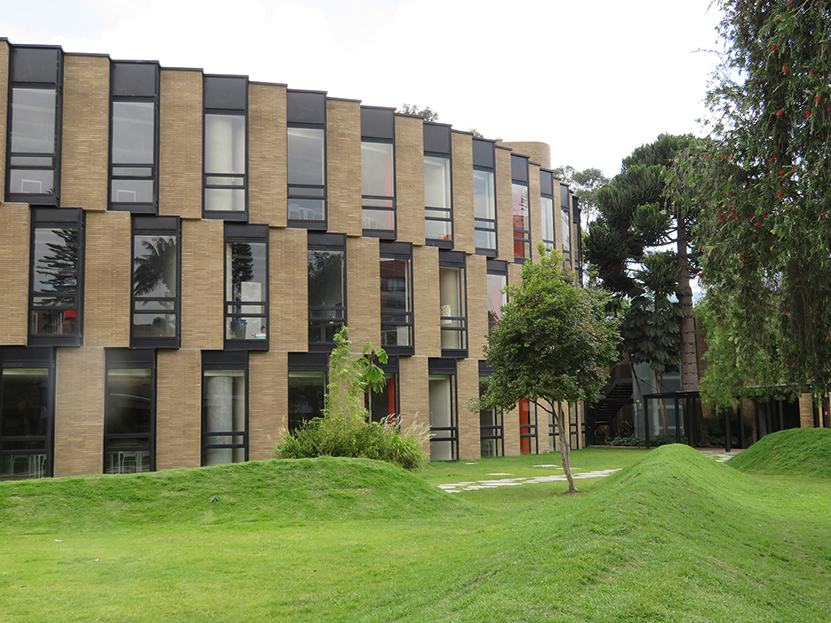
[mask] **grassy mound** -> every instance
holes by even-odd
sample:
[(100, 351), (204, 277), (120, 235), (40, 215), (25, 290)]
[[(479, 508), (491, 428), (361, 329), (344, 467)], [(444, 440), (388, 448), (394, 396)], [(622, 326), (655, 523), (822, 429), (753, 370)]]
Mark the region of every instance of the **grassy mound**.
[(790, 429), (767, 435), (759, 441), (729, 460), (728, 465), (738, 470), (752, 473), (786, 475), (808, 475), (826, 478), (831, 478), (831, 429)]
[(240, 464), (127, 475), (98, 475), (0, 483), (0, 525), (30, 532), (68, 528), (75, 530), (99, 529), (103, 526), (134, 526), (144, 523), (209, 524), (246, 521), (269, 521), (288, 524), (313, 520), (340, 520), (407, 517), (460, 509), (458, 502), (417, 476), (389, 464), (370, 460), (325, 457), (316, 459), (255, 461)]

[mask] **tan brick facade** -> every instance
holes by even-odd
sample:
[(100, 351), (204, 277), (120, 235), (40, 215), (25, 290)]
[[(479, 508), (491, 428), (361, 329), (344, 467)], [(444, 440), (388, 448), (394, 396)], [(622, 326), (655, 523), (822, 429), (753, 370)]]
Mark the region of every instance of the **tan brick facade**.
[(373, 238), (348, 238), (346, 255), (347, 259), (347, 320), (349, 328), (349, 338), (352, 343), (352, 350), (360, 353), (367, 342), (372, 342), (376, 347), (380, 345), (380, 277), (378, 240)]
[(540, 258), (536, 246), (542, 239), (542, 220), (540, 194), (540, 167), (536, 164), (529, 162), (528, 172), (529, 176), (529, 210), (531, 230), (531, 253), (530, 257), (534, 262)]
[(799, 408), (800, 428), (814, 428), (813, 400), (811, 394), (804, 393), (799, 396)]
[(497, 147), (495, 151), (495, 176), (497, 216), (498, 257), (509, 262), (514, 262), (512, 206), (512, 184), (510, 151)]
[(213, 350), (222, 350), (224, 342), (224, 225), (223, 221), (206, 219), (198, 221), (182, 221), (182, 254), (181, 339), (182, 348), (199, 348)]
[(273, 446), (284, 435), (288, 428), (287, 416), (288, 410), (288, 376), (287, 353), (278, 351), (251, 352), (249, 358), (249, 460), (262, 460), (273, 458)]
[(61, 167), (61, 206), (66, 207), (81, 207), (87, 210), (102, 211), (107, 209), (108, 196), (109, 124), (110, 63), (108, 57), (93, 55), (66, 55), (64, 65), (63, 115)]
[(284, 227), (287, 221), (286, 138), (286, 86), (251, 82), (249, 86), (249, 112), (248, 117), (249, 139), (249, 222)]
[(104, 383), (105, 378), (104, 363), (105, 352), (103, 348), (67, 348), (57, 350), (55, 419), (54, 476), (64, 476), (94, 473), (100, 473), (103, 469)]
[(202, 140), (203, 128), (202, 73), (194, 70), (183, 70), (161, 69), (159, 168), (165, 173), (160, 175), (159, 192), (159, 215), (176, 215), (186, 218), (198, 219), (202, 217), (202, 169), (203, 145)]
[(158, 470), (188, 467), (198, 467), (201, 463), (201, 351), (194, 349), (186, 350), (159, 350), (157, 354), (156, 425), (156, 466)]
[(353, 100), (327, 99), (327, 126), (326, 131), (327, 161), (328, 229), (333, 232), (345, 233), (350, 236), (360, 236), (362, 232), (361, 207), (362, 202), (361, 175), (361, 123), (360, 102)]
[(459, 359), (457, 363), (458, 420), (459, 442), (459, 459), (464, 460), (474, 460), (480, 458), (481, 453), (480, 416), (478, 410), (470, 410), (468, 400), (479, 395), (479, 376), (478, 359)]
[(131, 220), (129, 212), (109, 212), (105, 213), (87, 213), (86, 224), (84, 303), (85, 308), (84, 329), (84, 342), (86, 346), (128, 347), (130, 342), (131, 268)]
[(548, 144), (540, 142), (499, 142), (501, 146), (513, 149), (514, 153), (528, 155), (532, 161), (538, 164), (544, 168), (551, 168), (551, 163), (550, 154), (551, 150)]
[[(5, 155), (6, 151), (7, 123), (8, 98), (9, 65), (10, 51), (8, 41), (2, 40), (0, 43), (0, 154)], [(0, 160), (0, 199), (5, 198), (6, 158), (2, 157)]]
[(505, 411), (503, 415), (504, 456), (520, 456), (520, 439), (519, 416), (519, 406), (510, 411)]
[[(399, 359), (401, 419), (402, 430), (406, 430), (415, 424), (429, 430), (430, 416), (429, 384), (428, 379), (428, 361), (427, 357), (417, 356)], [(429, 454), (429, 440), (422, 447)]]
[(26, 345), (28, 337), (28, 299), (30, 270), (29, 266), (30, 240), (30, 210), (26, 204), (0, 203), (0, 220), (4, 224), (0, 230), (0, 273), (3, 277), (0, 301), (0, 345)]
[(452, 131), (452, 188), (453, 210), (453, 229), (454, 249), (471, 253), (475, 253), (474, 213), (473, 202), (473, 169), (472, 134)]
[(487, 343), (487, 338), (489, 329), (488, 324), (487, 271), (486, 257), (479, 255), (467, 256), (467, 284), (469, 356), (478, 359), (484, 359), (484, 347)]
[(419, 118), (396, 115), (395, 120), (395, 166), (397, 235), (399, 240), (409, 241), (416, 245), (423, 245), (425, 240), (424, 179), (423, 121)]
[(440, 320), (440, 303), (438, 287), (439, 280), (438, 251), (435, 247), (428, 247), (414, 247), (413, 251), (415, 350), (416, 355), (431, 357), (439, 357), (441, 353)]
[(307, 234), (305, 230), (288, 228), (281, 230), (271, 230), (270, 235), (270, 349), (294, 352), (305, 352), (308, 348), (308, 255)]

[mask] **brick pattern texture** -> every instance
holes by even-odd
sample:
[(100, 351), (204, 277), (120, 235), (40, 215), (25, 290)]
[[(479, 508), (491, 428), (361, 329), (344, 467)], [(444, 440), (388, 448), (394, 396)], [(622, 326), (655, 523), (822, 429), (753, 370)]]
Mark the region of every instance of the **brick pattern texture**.
[(519, 406), (510, 411), (505, 411), (503, 415), (504, 456), (520, 456), (521, 452), (520, 439)]
[(109, 132), (109, 73), (110, 63), (108, 57), (94, 55), (66, 55), (64, 66), (63, 119), (61, 165), (61, 206), (66, 207), (81, 207), (87, 210), (107, 210), (108, 192)]
[(0, 345), (26, 345), (28, 338), (27, 332), (29, 277), (30, 211), (27, 204), (0, 203), (0, 220), (4, 224), (0, 230), (0, 273), (3, 277), (2, 285), (3, 291), (0, 301)]
[(534, 261), (539, 260), (539, 255), (536, 246), (542, 239), (542, 218), (540, 196), (540, 167), (529, 162), (529, 210), (531, 229), (531, 241), (530, 258)]
[[(402, 430), (406, 430), (415, 425), (423, 427), (429, 431), (430, 413), (428, 370), (428, 357), (415, 356), (413, 357), (403, 357), (399, 359), (400, 389), (400, 399), (401, 411), (400, 418)], [(430, 447), (429, 439), (424, 442), (422, 449), (429, 455)]]
[(287, 419), (288, 405), (288, 360), (286, 352), (271, 351), (267, 352), (250, 352), (249, 357), (249, 460), (262, 460), (273, 458), (273, 445), (283, 437), (288, 427)]
[(207, 220), (191, 221), (186, 220), (182, 222), (182, 244), (181, 343), (183, 348), (199, 348), (213, 350), (222, 350), (224, 343), (224, 225), (221, 220)]
[(813, 411), (813, 400), (811, 394), (804, 393), (799, 396), (799, 406), (800, 428), (813, 428), (814, 424)]
[(415, 353), (422, 356), (437, 357), (441, 355), (439, 282), (438, 248), (422, 246), (413, 248), (414, 304)]
[(420, 118), (415, 118), (395, 115), (395, 167), (397, 232), (398, 240), (411, 242), (416, 245), (424, 245), (425, 240), (424, 183), (423, 122)]
[(354, 352), (361, 352), (366, 342), (372, 342), (375, 346), (380, 346), (380, 277), (378, 240), (373, 238), (347, 238), (347, 295), (349, 338), (352, 343), (351, 347)]
[(459, 459), (464, 460), (474, 460), (480, 458), (481, 454), (480, 423), (479, 410), (474, 411), (468, 408), (468, 399), (479, 395), (479, 378), (478, 359), (459, 359), (457, 363), (458, 422), (459, 438)]
[(472, 135), (453, 131), (452, 136), (452, 189), (453, 211), (453, 229), (454, 249), (464, 251), (470, 254), (475, 252), (475, 242), (472, 169), (473, 165), (472, 146)]
[(249, 222), (284, 227), (287, 221), (286, 137), (286, 86), (280, 85), (249, 83), (249, 112), (248, 116), (249, 138)]
[(84, 303), (84, 342), (86, 346), (128, 347), (130, 340), (131, 268), (131, 220), (130, 213), (115, 211), (103, 213), (87, 213), (86, 221)]
[(307, 234), (305, 230), (288, 228), (284, 229), (271, 229), (270, 234), (270, 334), (269, 344), (271, 349), (305, 353), (308, 349), (308, 273)]
[(510, 262), (514, 262), (512, 204), (512, 184), (510, 151), (497, 147), (495, 151), (495, 177), (496, 193), (498, 258)]
[(5, 173), (6, 161), (5, 155), (6, 151), (7, 125), (8, 97), (9, 64), (10, 54), (9, 42), (4, 40), (0, 42), (0, 201), (5, 197), (5, 181), (6, 177)]
[(500, 145), (513, 149), (515, 153), (529, 156), (531, 161), (538, 164), (544, 168), (550, 169), (551, 165), (550, 154), (551, 150), (548, 144), (541, 142), (501, 142)]
[(486, 257), (479, 255), (467, 256), (467, 279), (468, 321), (469, 357), (484, 359), (484, 347), (487, 343), (488, 329), (487, 267)]
[(328, 230), (334, 232), (345, 233), (350, 236), (361, 236), (362, 230), (361, 132), (360, 105), (359, 101), (338, 100), (328, 99), (327, 104), (327, 121), (326, 132), (327, 154), (327, 168)]
[(196, 349), (186, 350), (157, 350), (156, 431), (156, 466), (158, 470), (188, 467), (198, 467), (201, 463), (201, 351)]
[(202, 217), (202, 193), (203, 117), (202, 72), (194, 70), (181, 70), (161, 69), (160, 117), (160, 140), (159, 163), (160, 170), (159, 191), (159, 215), (176, 215), (186, 218), (198, 219)]
[(57, 353), (57, 369), (55, 417), (55, 443), (54, 447), (55, 467), (54, 476), (67, 476), (102, 472), (103, 463), (104, 391), (104, 348), (58, 348)]

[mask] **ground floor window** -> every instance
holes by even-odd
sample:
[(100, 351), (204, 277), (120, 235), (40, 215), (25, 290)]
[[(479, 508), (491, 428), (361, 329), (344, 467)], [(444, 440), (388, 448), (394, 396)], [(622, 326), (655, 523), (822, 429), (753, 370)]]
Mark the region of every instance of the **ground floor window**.
[(206, 351), (202, 353), (203, 365), (202, 404), (202, 465), (213, 465), (245, 462), (248, 458), (248, 400), (247, 352), (214, 352)]
[(325, 371), (289, 371), (288, 382), (288, 420), (289, 432), (293, 433), (306, 422), (317, 417), (322, 417), (325, 403), (326, 375)]
[[(430, 459), (434, 461), (453, 461), (458, 459), (457, 389), (456, 385), (455, 360), (436, 360), (437, 365), (433, 365), (428, 377), (429, 389), (430, 417)], [(449, 369), (452, 364), (452, 373)]]
[[(488, 409), (480, 410), (480, 429), (481, 457), (486, 458), (500, 456), (504, 456), (503, 413), (501, 409), (492, 408)], [(487, 390), (487, 382), (483, 378), (480, 382), (480, 396)]]
[(519, 403), (520, 450), (523, 455), (538, 453), (537, 441), (537, 414), (535, 409), (532, 410), (530, 403), (527, 399), (521, 399)]

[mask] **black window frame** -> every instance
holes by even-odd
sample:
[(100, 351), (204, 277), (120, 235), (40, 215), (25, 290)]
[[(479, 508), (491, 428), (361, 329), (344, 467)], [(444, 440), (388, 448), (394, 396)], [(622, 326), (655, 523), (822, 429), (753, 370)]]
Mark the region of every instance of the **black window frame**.
[[(348, 294), (348, 281), (346, 235), (335, 233), (321, 233), (308, 231), (307, 256), (314, 251), (341, 251), (343, 259), (343, 303), (339, 306), (317, 306), (307, 305), (309, 336), (311, 338), (311, 328), (313, 324), (331, 320), (339, 321), (340, 327), (347, 326)], [(331, 351), (335, 344), (334, 341), (313, 341), (309, 339), (309, 351)], [(340, 312), (340, 317), (322, 315), (318, 312), (328, 312)], [(339, 322), (332, 322), (328, 324), (335, 325)], [(307, 264), (307, 278), (308, 276), (308, 262)]]
[[(362, 193), (362, 214), (364, 210), (391, 212), (393, 221), (393, 229), (377, 229), (363, 227), (363, 217), (362, 221), (362, 235), (366, 237), (372, 237), (384, 240), (395, 240), (397, 236), (398, 217), (397, 212), (397, 200), (395, 122), (395, 109), (385, 107), (361, 106), (361, 148), (363, 153), (364, 144), (385, 144), (391, 146), (391, 171), (392, 195), (367, 195)], [(390, 207), (366, 205), (366, 200), (373, 201), (390, 201)]]
[[(554, 177), (552, 171), (545, 169), (540, 169), (540, 197), (551, 200), (551, 212), (549, 216), (551, 220), (551, 226), (553, 239), (546, 238), (545, 227), (542, 227), (542, 241), (548, 250), (557, 249), (556, 238), (556, 223), (555, 219), (556, 209), (556, 203), (554, 199)], [(540, 206), (540, 223), (544, 224), (545, 209), (541, 199)]]
[[(147, 444), (142, 446), (138, 445), (121, 450), (129, 452), (149, 451), (149, 469), (139, 472), (156, 471), (157, 367), (155, 349), (136, 349), (107, 348), (105, 352), (105, 412), (103, 432), (103, 458), (102, 473), (135, 473), (137, 472), (108, 471), (108, 456), (112, 442), (121, 439), (133, 439), (141, 437), (147, 437)], [(113, 434), (108, 431), (108, 425), (110, 406), (109, 375), (110, 371), (120, 369), (150, 369), (150, 384), (152, 395), (150, 402), (150, 433), (135, 433)], [(135, 462), (138, 466), (138, 456)]]
[[(293, 433), (301, 426), (313, 418), (323, 416), (323, 409), (329, 380), (328, 375), (328, 354), (320, 352), (310, 352), (306, 353), (288, 353), (287, 378), (289, 401), (286, 417), (286, 427), (289, 433)], [(299, 422), (292, 422), (291, 383), (292, 374), (310, 374), (321, 375), (322, 381), (322, 390), (323, 400), (318, 414), (313, 413), (308, 417), (301, 417)]]
[[(518, 154), (511, 154), (512, 196), (512, 213), (513, 237), (513, 258), (515, 263), (522, 264), (531, 258), (531, 223), (530, 194), (528, 166), (529, 157)], [(513, 192), (515, 186), (524, 187), (527, 200), (527, 229), (517, 228), (517, 217), (513, 212)], [(518, 256), (516, 252), (518, 243), (523, 244), (523, 251), (527, 251), (527, 255)]]
[(565, 248), (563, 232), (561, 231), (561, 238), (559, 247), (565, 258), (570, 263), (572, 255), (572, 239), (570, 227), (571, 220), (570, 199), (569, 185), (562, 183), (560, 185), (560, 216), (561, 230), (563, 221), (569, 224), (569, 242), (568, 249)]
[[(63, 100), (64, 54), (61, 46), (21, 45), (10, 45), (6, 140), (5, 201), (11, 203), (24, 203), (34, 206), (60, 207), (60, 202)], [(13, 152), (14, 108), (14, 93), (16, 89), (43, 90), (53, 89), (55, 93), (55, 125), (53, 149), (51, 154), (31, 152)], [(24, 193), (11, 191), (13, 170), (45, 170), (52, 171), (53, 191), (45, 193)], [(57, 52), (57, 62), (54, 75), (54, 80), (50, 70), (41, 71), (38, 76), (27, 76), (25, 55), (27, 51), (48, 50)], [(51, 158), (51, 165), (28, 165), (14, 162), (16, 158)]]
[[(131, 348), (150, 348), (179, 349), (181, 342), (181, 305), (182, 265), (182, 240), (181, 219), (177, 216), (156, 216), (134, 215), (132, 219), (131, 246), (131, 276), (130, 289), (131, 303), (130, 326), (130, 342)], [(155, 236), (175, 236), (177, 241), (177, 253), (176, 264), (177, 274), (176, 292), (174, 297), (156, 297), (150, 300), (159, 300), (163, 302), (173, 302), (176, 325), (176, 335), (169, 337), (135, 337), (134, 332), (134, 325), (133, 316), (137, 313), (143, 313), (137, 310), (137, 303), (149, 300), (144, 298), (138, 298), (135, 294), (135, 242), (137, 236)]]
[[(508, 262), (504, 260), (488, 259), (487, 261), (486, 274), (488, 276), (492, 275), (506, 278), (505, 279), (505, 285), (507, 288), (509, 275), (508, 266)], [(487, 311), (488, 315), (488, 320), (489, 334), (499, 322), (491, 319), (490, 300), (490, 293), (488, 290), (488, 307)]]
[(414, 352), (415, 339), (414, 322), (414, 299), (413, 276), (413, 244), (406, 242), (380, 242), (379, 247), (379, 259), (408, 260), (409, 272), (407, 286), (409, 291), (405, 293), (405, 298), (409, 299), (411, 310), (402, 312), (400, 309), (382, 306), (380, 311), (382, 319), (385, 315), (396, 317), (404, 322), (390, 321), (388, 325), (398, 327), (405, 326), (409, 327), (410, 345), (386, 345), (381, 339), (381, 345), (389, 355), (412, 356)]
[[(486, 458), (505, 456), (504, 441), (504, 410), (500, 408), (491, 408), (493, 409), (480, 410), (480, 458)], [(487, 361), (478, 361), (479, 373), (479, 388), (481, 396), (482, 390), (486, 386), (488, 378), (493, 375), (494, 369), (487, 365)], [(485, 443), (491, 441), (495, 441), (496, 449), (496, 454), (485, 456), (481, 449), (485, 447)], [(492, 411), (495, 424), (482, 425), (482, 411)]]
[[(29, 346), (81, 346), (83, 342), (84, 291), (85, 239), (85, 211), (79, 208), (50, 208), (32, 207), (31, 212), (29, 270), (28, 341)], [(60, 293), (61, 298), (74, 298), (76, 305), (67, 307), (63, 306), (58, 307), (40, 306), (35, 305), (35, 298), (53, 293), (42, 293), (35, 290), (36, 277), (35, 246), (36, 229), (77, 228), (77, 243), (78, 255), (75, 273), (76, 291), (72, 294)], [(76, 332), (67, 334), (39, 334), (32, 331), (33, 315), (36, 311), (45, 311), (63, 309), (71, 310), (73, 306), (76, 313)]]
[[(224, 344), (225, 350), (245, 350), (264, 351), (269, 349), (270, 339), (269, 313), (270, 265), (269, 232), (269, 225), (259, 225), (231, 222), (225, 222), (224, 229), (223, 264), (225, 273), (223, 282), (224, 286), (223, 328)], [(265, 245), (265, 293), (261, 302), (242, 303), (238, 301), (229, 300), (227, 294), (229, 277), (226, 256), (228, 245), (236, 243), (261, 243)], [(227, 320), (235, 318), (262, 318), (266, 328), (266, 339), (251, 339), (229, 338), (227, 328)], [(242, 308), (247, 304), (252, 305), (261, 305), (263, 310), (260, 314), (243, 312)], [(237, 308), (241, 311), (232, 311)]]
[(478, 217), (475, 213), (475, 204), (474, 208), (474, 232), (481, 231), (494, 235), (494, 248), (475, 246), (475, 253), (491, 258), (497, 257), (499, 240), (498, 231), (498, 216), (496, 190), (495, 145), (494, 141), (483, 139), (473, 138), (473, 171), (490, 173), (493, 184), (493, 198), (494, 202), (493, 219)]
[[(207, 451), (213, 449), (229, 449), (242, 448), (244, 452), (244, 462), (249, 461), (249, 438), (250, 388), (249, 359), (247, 351), (202, 351), (201, 386), (201, 422), (200, 437), (201, 441), (200, 462), (201, 466), (207, 466)], [(244, 431), (216, 431), (208, 432), (208, 401), (206, 375), (206, 370), (217, 370), (222, 371), (241, 370), (244, 375)], [(241, 437), (242, 443), (210, 443), (211, 439), (217, 437)]]
[[(249, 99), (248, 86), (249, 80), (247, 76), (224, 75), (214, 75), (204, 74), (203, 79), (203, 138), (202, 159), (203, 189), (202, 194), (203, 218), (208, 218), (237, 221), (247, 221), (249, 210)], [(244, 173), (214, 172), (207, 172), (207, 115), (237, 116), (243, 118), (245, 147), (244, 152)], [(244, 210), (222, 210), (208, 209), (208, 191), (212, 189), (223, 190), (242, 190), (244, 195)], [(210, 178), (219, 178), (240, 179), (243, 184), (209, 183)], [(242, 96), (234, 92), (235, 89), (242, 89)], [(243, 82), (244, 88), (237, 85)]]
[[(309, 129), (322, 131), (323, 137), (323, 185), (292, 184), (287, 175), (287, 225), (291, 227), (323, 231), (328, 230), (328, 169), (327, 165), (328, 139), (326, 129), (327, 116), (326, 91), (287, 90), (287, 171), (291, 154), (288, 145), (288, 135), (291, 129)], [(323, 220), (297, 218), (293, 218), (288, 205), (292, 199), (307, 200), (323, 200)]]
[[(400, 413), (400, 380), (399, 357), (388, 352), (389, 357), (387, 363), (383, 364), (376, 361), (376, 365), (384, 372), (387, 381), (384, 389), (392, 387), (393, 395), (394, 409), (392, 413), (381, 416), (377, 416), (371, 410), (368, 414), (369, 421), (380, 422), (381, 419), (389, 415), (389, 423), (400, 428), (400, 418), (398, 417)], [(369, 410), (370, 401), (377, 393), (368, 392), (365, 397), (365, 407)]]
[[(140, 214), (158, 214), (159, 188), (160, 128), (160, 66), (158, 62), (150, 61), (110, 61), (110, 117), (109, 140), (108, 197), (108, 210), (125, 211)], [(114, 117), (115, 104), (122, 103), (148, 103), (154, 106), (154, 135), (153, 164), (123, 164), (114, 162), (114, 150), (115, 146), (113, 138), (115, 128)], [(152, 201), (148, 202), (118, 202), (113, 200), (113, 184), (117, 180), (153, 181)], [(153, 67), (155, 71), (153, 92), (151, 93), (140, 85), (129, 86), (120, 82), (128, 82), (127, 78), (118, 78), (119, 68), (129, 66)], [(118, 169), (137, 169), (150, 168), (150, 176), (132, 175), (118, 172)]]
[[(0, 460), (7, 456), (25, 456), (29, 457), (41, 455), (45, 457), (38, 475), (33, 478), (52, 477), (54, 473), (54, 439), (56, 392), (56, 349), (45, 347), (30, 347), (10, 346), (0, 348)], [(46, 435), (3, 436), (3, 389), (2, 376), (7, 369), (46, 369), (48, 382)], [(37, 448), (9, 448), (16, 443), (28, 444), (42, 442), (43, 446), (42, 452)], [(0, 474), (0, 481), (16, 479), (12, 476), (7, 478)], [(26, 460), (31, 464), (32, 459)]]
[[(518, 404), (520, 411), (519, 423), (520, 455), (527, 455), (522, 452), (522, 440), (527, 438), (529, 449), (528, 455), (537, 455), (540, 453), (539, 442), (539, 432), (537, 406), (536, 403), (526, 398), (522, 398)], [(524, 400), (528, 406), (528, 424), (523, 424), (521, 417), (521, 404)]]
[[(428, 158), (447, 160), (449, 200), (449, 207), (428, 206), (425, 192), (425, 245), (437, 247), (441, 249), (453, 249), (455, 232), (454, 224), (453, 195), (452, 129), (450, 125), (430, 122), (423, 122), (424, 162), (426, 168)], [(446, 239), (427, 236), (427, 227), (430, 222), (449, 224), (450, 236)], [(440, 212), (445, 213), (446, 217), (428, 216), (428, 212)]]
[[(457, 363), (455, 359), (441, 358), (428, 358), (428, 389), (430, 376), (451, 376), (452, 408), (450, 427), (435, 427), (430, 423), (430, 460), (444, 461), (440, 459), (433, 459), (432, 449), (434, 444), (445, 443), (451, 443), (451, 458), (446, 462), (457, 462), (459, 458), (459, 405), (458, 386)], [(434, 435), (436, 432), (449, 434), (445, 437)]]
[(459, 322), (460, 326), (446, 326), (440, 323), (440, 333), (447, 331), (462, 332), (464, 341), (464, 348), (453, 349), (441, 348), (441, 357), (454, 359), (467, 358), (469, 349), (469, 334), (467, 288), (466, 254), (462, 251), (440, 250), (439, 255), (439, 269), (446, 268), (461, 269), (461, 295), (463, 299), (465, 312), (463, 316), (442, 316), (440, 308), (440, 322), (445, 319), (451, 322)]
[(572, 202), (573, 222), (575, 226), (575, 231), (577, 242), (575, 268), (577, 275), (577, 285), (583, 286), (583, 252), (582, 241), (581, 218), (581, 210), (579, 206), (579, 200), (577, 196), (573, 195), (571, 197)]

